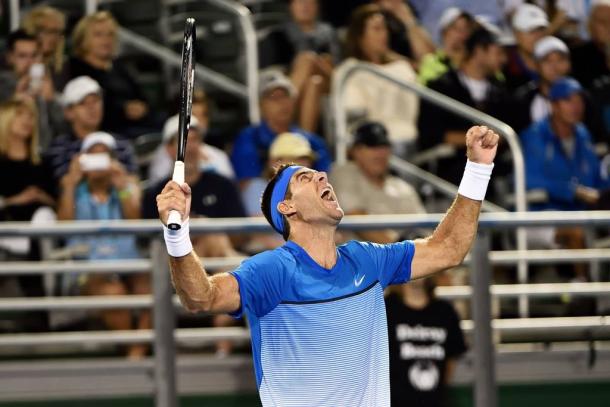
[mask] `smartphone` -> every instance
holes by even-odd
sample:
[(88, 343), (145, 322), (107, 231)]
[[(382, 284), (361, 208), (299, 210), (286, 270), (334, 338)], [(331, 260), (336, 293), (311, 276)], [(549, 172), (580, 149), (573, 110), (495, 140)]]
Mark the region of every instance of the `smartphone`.
[(35, 93), (39, 91), (45, 74), (45, 67), (43, 63), (35, 63), (30, 66), (29, 72), (30, 80), (29, 85), (29, 89), (31, 93)]
[(111, 164), (111, 158), (109, 154), (105, 153), (95, 153), (93, 154), (82, 154), (79, 158), (79, 162), (82, 170), (86, 172), (89, 171), (96, 171), (109, 169)]

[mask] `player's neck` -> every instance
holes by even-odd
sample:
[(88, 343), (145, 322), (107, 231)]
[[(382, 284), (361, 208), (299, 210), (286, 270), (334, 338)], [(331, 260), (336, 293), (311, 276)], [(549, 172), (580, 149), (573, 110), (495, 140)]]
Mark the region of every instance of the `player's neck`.
[(330, 269), (336, 264), (337, 258), (335, 239), (335, 228), (319, 228), (308, 228), (304, 230), (300, 230), (295, 233), (291, 233), (290, 239), (304, 249), (307, 253), (316, 263), (325, 268)]

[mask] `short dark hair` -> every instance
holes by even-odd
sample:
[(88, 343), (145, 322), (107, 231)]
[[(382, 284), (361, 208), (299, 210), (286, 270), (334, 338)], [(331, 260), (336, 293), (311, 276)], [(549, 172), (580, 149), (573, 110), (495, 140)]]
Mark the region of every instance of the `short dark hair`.
[[(281, 175), (286, 169), (295, 164), (289, 163), (291, 164), (283, 164), (275, 168), (274, 167), (275, 173), (267, 185), (261, 197), (261, 209), (266, 219), (273, 228), (275, 230), (280, 234), (280, 231), (276, 229), (273, 223), (271, 212), (271, 199), (273, 190)], [(290, 234), (290, 227), (286, 217), (283, 215), (283, 226), (284, 232), (282, 233), (283, 239), (287, 241)], [(288, 187), (285, 198), (289, 199), (291, 196), (290, 189)]]
[(7, 48), (9, 52), (14, 51), (15, 46), (18, 41), (30, 41), (37, 42), (37, 38), (34, 36), (29, 34), (23, 29), (17, 29), (9, 34), (7, 38)]
[(477, 27), (479, 28), (474, 29), (471, 34), (467, 39), (465, 43), (466, 59), (470, 59), (474, 53), (475, 49), (480, 47), (485, 49), (489, 47), (490, 45), (499, 44), (498, 38), (495, 34), (488, 30), (482, 27)]

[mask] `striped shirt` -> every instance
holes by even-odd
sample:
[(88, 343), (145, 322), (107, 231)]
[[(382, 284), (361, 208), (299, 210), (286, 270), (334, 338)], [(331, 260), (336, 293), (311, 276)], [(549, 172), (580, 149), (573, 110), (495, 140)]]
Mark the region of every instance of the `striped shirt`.
[[(53, 139), (51, 143), (43, 155), (45, 161), (53, 173), (53, 178), (58, 180), (67, 173), (73, 156), (81, 151), (82, 140), (77, 137), (72, 132)], [(116, 142), (116, 147), (115, 152), (117, 160), (123, 164), (128, 172), (135, 174), (138, 168), (135, 159), (135, 154), (130, 141), (114, 135)]]
[(390, 406), (390, 399), (387, 324), (383, 293), (385, 286), (406, 282), (410, 278), (414, 244), (408, 241), (387, 245), (382, 245), (352, 241), (337, 248), (337, 263), (330, 269), (321, 268), (297, 243), (289, 241), (283, 247), (257, 255), (245, 261), (232, 273), (238, 280), (242, 306), (233, 316), (247, 315), (250, 325), (255, 373), (260, 396), (263, 406), (351, 406)]

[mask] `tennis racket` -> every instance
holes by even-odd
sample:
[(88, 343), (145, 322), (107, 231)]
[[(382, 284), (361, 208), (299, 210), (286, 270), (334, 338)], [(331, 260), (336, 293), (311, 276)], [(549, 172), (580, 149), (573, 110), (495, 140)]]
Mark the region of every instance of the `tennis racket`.
[[(195, 63), (194, 60), (194, 45), (196, 37), (195, 20), (192, 18), (188, 18), (185, 24), (184, 37), (182, 49), (182, 58), (180, 88), (180, 103), (177, 156), (174, 166), (172, 180), (181, 186), (185, 181), (185, 168), (184, 164), (186, 147), (191, 118), (192, 102), (192, 98), (194, 86)], [(169, 214), (167, 224), (169, 229), (178, 231), (181, 227), (182, 221), (179, 211), (171, 210)]]

